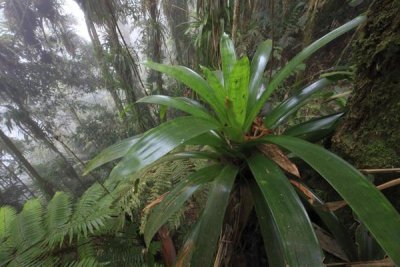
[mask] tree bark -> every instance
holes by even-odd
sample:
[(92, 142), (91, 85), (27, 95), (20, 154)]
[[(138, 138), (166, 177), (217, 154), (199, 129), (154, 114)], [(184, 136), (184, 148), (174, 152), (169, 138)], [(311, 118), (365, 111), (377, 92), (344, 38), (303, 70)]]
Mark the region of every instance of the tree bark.
[[(75, 0), (80, 6), (85, 15), (87, 26), (93, 40), (95, 40), (94, 44), (100, 54), (98, 54), (98, 59), (102, 61), (103, 66), (108, 63), (102, 50), (100, 42), (94, 24), (95, 23), (105, 27), (108, 38), (111, 52), (116, 58), (110, 64), (113, 68), (121, 88), (125, 93), (127, 105), (125, 106), (121, 115), (125, 116), (126, 111), (131, 111), (136, 124), (136, 129), (131, 128), (131, 122), (125, 120), (128, 132), (128, 135), (144, 132), (156, 124), (147, 105), (139, 108), (136, 102), (139, 98), (143, 97), (146, 93), (139, 71), (136, 61), (123, 37), (118, 25), (118, 19), (115, 8), (110, 2), (105, 1), (105, 12), (108, 12), (107, 16), (101, 15), (92, 12), (84, 0)], [(115, 91), (110, 91), (120, 110), (121, 106)], [(96, 16), (104, 17), (101, 22), (95, 20)], [(107, 66), (106, 71), (111, 74), (111, 69), (110, 71)]]
[[(147, 1), (146, 3), (148, 11), (150, 15), (150, 23), (152, 26), (149, 31), (150, 40), (150, 44), (152, 48), (149, 55), (153, 62), (162, 63), (162, 56), (163, 54), (161, 49), (162, 45), (162, 39), (160, 15), (159, 2), (158, 0), (154, 0), (152, 1)], [(161, 72), (151, 70), (148, 80), (152, 82), (154, 80), (156, 85), (155, 92), (158, 94), (166, 95), (166, 93), (163, 89), (163, 85), (162, 76)]]
[[(84, 12), (86, 25), (96, 54), (97, 60), (101, 65), (101, 67), (102, 73), (104, 77), (111, 77), (111, 74), (107, 66), (104, 61), (104, 52), (96, 29), (94, 25), (93, 21), (90, 20), (89, 16), (85, 10), (83, 10)], [(105, 86), (107, 90), (110, 94), (119, 113), (123, 115), (124, 109), (122, 102), (122, 101), (118, 95), (118, 94), (114, 85), (113, 84), (109, 84)]]
[(348, 112), (343, 123), (338, 129), (333, 139), (333, 148), (341, 155), (359, 168), (388, 168), (400, 166), (400, 114), (399, 110), (400, 104), (400, 69), (398, 65), (400, 61), (400, 2), (390, 0), (374, 1), (370, 9), (367, 23), (363, 30), (363, 34), (356, 44), (354, 59), (357, 67), (354, 91), (348, 103)]
[(43, 142), (47, 147), (61, 158), (65, 166), (64, 173), (72, 178), (76, 179), (79, 183), (83, 185), (83, 183), (75, 170), (71, 164), (65, 156), (56, 146), (52, 141), (46, 132), (43, 131), (41, 127), (37, 123), (37, 122), (33, 120), (28, 112), (23, 105), (18, 104), (19, 110), (18, 109), (19, 117), (19, 122), (27, 128), (28, 128), (35, 138)]
[(33, 179), (36, 180), (43, 192), (50, 197), (54, 195), (55, 192), (51, 184), (41, 176), (29, 162), (18, 149), (13, 143), (9, 137), (0, 129), (0, 138), (11, 155), (18, 161), (19, 161)]
[(235, 0), (234, 3), (233, 17), (232, 34), (232, 40), (235, 44), (236, 42), (236, 38), (238, 30), (239, 24), (239, 16), (240, 4), (239, 0)]
[(179, 65), (187, 66), (191, 68), (195, 68), (193, 55), (195, 54), (193, 44), (186, 34), (185, 35), (186, 24), (189, 20), (188, 0), (170, 0), (168, 1), (162, 1), (164, 14), (168, 22), (171, 33), (173, 39), (175, 44), (176, 54), (176, 59)]

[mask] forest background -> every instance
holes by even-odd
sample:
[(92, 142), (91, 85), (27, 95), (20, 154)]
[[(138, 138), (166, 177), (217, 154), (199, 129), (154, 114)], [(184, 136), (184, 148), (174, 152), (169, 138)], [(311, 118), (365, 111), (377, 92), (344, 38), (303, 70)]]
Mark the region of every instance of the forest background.
[[(74, 0), (0, 0), (0, 204), (14, 207), (18, 214), (26, 202), (45, 207), (55, 193), (79, 220), (92, 216), (92, 221), (79, 223), (66, 235), (70, 242), (61, 241), (60, 248), (50, 247), (33, 260), (33, 264), (72, 263), (96, 264), (100, 263), (150, 265), (165, 262), (166, 244), (182, 244), (189, 227), (196, 219), (206, 197), (204, 191), (197, 194), (186, 207), (175, 214), (161, 231), (153, 247), (146, 248), (140, 234), (146, 224), (149, 207), (200, 163), (186, 161), (148, 170), (142, 182), (128, 183), (113, 195), (106, 179), (115, 164), (109, 163), (87, 175), (83, 175), (86, 164), (104, 149), (123, 139), (140, 134), (182, 113), (136, 102), (144, 96), (159, 94), (199, 99), (198, 95), (180, 83), (140, 64), (147, 60), (168, 64), (183, 65), (198, 71), (202, 65), (216, 70), (221, 66), (219, 46), (221, 36), (225, 32), (233, 39), (237, 55), (253, 57), (259, 43), (272, 38), (273, 46), (271, 59), (264, 76), (271, 77), (294, 56), (313, 41), (361, 14), (368, 14), (367, 22), (361, 27), (328, 44), (306, 62), (299, 65), (287, 81), (275, 92), (269, 105), (275, 106), (304, 85), (323, 75), (344, 75), (345, 79), (325, 90), (295, 114), (288, 124), (301, 123), (313, 118), (347, 110), (335, 129), (320, 144), (337, 153), (367, 175), (378, 185), (395, 179), (400, 165), (399, 105), (400, 97), (398, 93), (400, 73), (397, 63), (400, 58), (400, 5), (398, 1), (300, 0), (270, 1), (208, 0)], [(304, 167), (304, 178), (325, 202), (341, 200), (314, 172)], [(349, 208), (339, 210), (340, 218), (355, 236), (361, 231)], [(383, 191), (395, 208), (400, 209), (399, 186)], [(350, 260), (331, 244), (326, 247), (332, 262)], [(377, 249), (362, 256), (360, 260), (382, 260), (384, 254), (375, 243), (366, 237)], [(249, 256), (250, 248), (243, 245), (246, 257), (257, 257), (261, 266), (265, 261), (265, 256)], [(83, 242), (89, 236), (93, 240), (90, 246)]]

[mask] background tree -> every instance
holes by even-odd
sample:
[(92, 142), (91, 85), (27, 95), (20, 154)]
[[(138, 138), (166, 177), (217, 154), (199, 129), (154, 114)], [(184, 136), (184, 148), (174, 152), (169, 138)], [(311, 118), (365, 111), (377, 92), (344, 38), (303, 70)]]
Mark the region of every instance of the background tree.
[[(353, 93), (348, 104), (349, 110), (342, 123), (339, 127), (334, 137), (334, 149), (358, 167), (364, 169), (396, 168), (400, 166), (399, 124), (400, 116), (398, 110), (400, 101), (399, 88), (400, 79), (398, 63), (400, 59), (400, 5), (398, 1), (375, 1), (371, 4), (368, 14), (368, 20), (359, 38), (354, 45), (352, 60), (356, 67), (356, 73)], [(400, 192), (398, 189), (390, 192), (397, 208), (400, 208), (399, 196)], [(393, 173), (389, 177), (397, 174)]]

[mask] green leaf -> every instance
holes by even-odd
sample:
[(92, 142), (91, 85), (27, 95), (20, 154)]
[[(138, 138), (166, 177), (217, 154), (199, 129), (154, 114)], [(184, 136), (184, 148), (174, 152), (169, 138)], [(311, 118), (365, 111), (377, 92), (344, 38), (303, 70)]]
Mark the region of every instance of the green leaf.
[(268, 260), (269, 266), (286, 266), (284, 254), (282, 250), (282, 246), (279, 245), (281, 242), (276, 224), (273, 218), (270, 210), (260, 189), (255, 181), (252, 181), (250, 187), (258, 220), (264, 243), (264, 247), (266, 251)]
[(264, 120), (264, 124), (268, 129), (272, 129), (276, 128), (280, 124), (287, 120), (286, 119), (304, 105), (310, 100), (312, 95), (317, 92), (321, 89), (331, 84), (331, 83), (326, 77), (315, 82), (301, 90), (294, 95), (283, 102), (276, 107), (270, 112), (266, 115)]
[(191, 266), (196, 267), (201, 267), (212, 266), (217, 245), (221, 232), (225, 213), (229, 200), (229, 198), (238, 170), (237, 166), (226, 165), (223, 169), (218, 177), (214, 181), (203, 213), (200, 218), (198, 229), (198, 234), (193, 236), (197, 237), (193, 242), (193, 249), (194, 249), (191, 262)]
[(204, 74), (206, 79), (209, 84), (213, 89), (219, 101), (220, 105), (224, 105), (226, 99), (228, 94), (223, 85), (223, 80), (220, 80), (222, 76), (218, 77), (218, 71), (212, 71), (207, 68), (203, 66), (201, 66), (201, 68)]
[(384, 258), (385, 258), (385, 253), (376, 241), (370, 234), (366, 228), (361, 222), (361, 224), (357, 226), (355, 233), (355, 240), (357, 244), (359, 260), (365, 261), (380, 260)]
[(289, 128), (284, 132), (284, 135), (294, 136), (311, 142), (316, 142), (323, 138), (329, 134), (335, 129), (336, 123), (343, 115), (345, 113), (341, 112), (342, 113), (337, 113), (326, 116), (313, 119), (297, 125)]
[[(307, 189), (307, 197), (302, 190), (298, 190), (300, 196), (304, 197), (304, 199), (318, 215), (326, 226), (337, 242), (346, 254), (350, 260), (357, 260), (355, 245), (351, 238), (350, 233), (343, 226), (335, 214), (331, 211), (327, 210), (324, 206), (325, 202), (320, 199), (313, 191), (301, 182), (297, 181), (297, 182), (302, 184), (303, 187)], [(311, 193), (313, 203), (309, 203), (308, 200)]]
[(229, 79), (231, 71), (236, 62), (236, 54), (233, 42), (232, 41), (226, 33), (223, 33), (221, 37), (220, 44), (220, 51), (222, 63), (222, 69), (224, 81), (224, 86), (226, 90), (227, 91), (228, 91)]
[(203, 159), (214, 160), (218, 160), (220, 159), (220, 155), (219, 153), (203, 151), (186, 151), (184, 152), (172, 153), (165, 156), (160, 159), (156, 162), (158, 164), (169, 161), (181, 160), (190, 159)]
[(270, 210), (273, 219), (276, 225), (276, 229), (280, 248), (284, 255), (285, 259), (285, 263), (289, 266), (323, 266), (323, 255), (309, 218), (303, 205), (287, 178), (276, 164), (261, 154), (255, 154), (247, 160), (254, 177)]
[(272, 40), (266, 40), (259, 45), (254, 56), (252, 60), (251, 67), (251, 72), (250, 70), (251, 75), (249, 83), (249, 95), (247, 107), (248, 113), (250, 110), (256, 102), (260, 87), (262, 80), (263, 74), (268, 63), (271, 54), (272, 48)]
[(233, 120), (232, 126), (236, 126), (235, 128), (241, 129), (245, 119), (246, 113), (246, 107), (248, 99), (248, 90), (250, 70), (249, 67), (249, 61), (247, 57), (243, 57), (243, 58), (236, 62), (233, 67), (229, 77), (228, 97), (228, 101), (229, 102), (225, 103), (228, 113)]
[(202, 145), (207, 146), (216, 147), (216, 148), (224, 146), (224, 141), (216, 132), (212, 131), (210, 131), (195, 137), (186, 142), (185, 145)]
[(94, 258), (88, 257), (89, 258), (84, 258), (77, 261), (72, 262), (65, 266), (68, 267), (94, 267), (101, 266), (98, 261)]
[(11, 234), (10, 236), (12, 240), (14, 245), (18, 246), (22, 250), (28, 248), (33, 245), (34, 245), (40, 241), (42, 241), (45, 236), (45, 234), (42, 216), (43, 212), (43, 209), (38, 199), (34, 199), (27, 201), (24, 205), (23, 210), (19, 213), (11, 226)]
[(93, 170), (107, 163), (117, 159), (123, 157), (135, 143), (139, 140), (141, 136), (137, 135), (136, 136), (130, 137), (123, 140), (103, 150), (94, 158), (88, 163), (85, 169), (84, 174), (85, 175), (92, 171)]
[(174, 108), (180, 110), (197, 117), (200, 117), (211, 120), (215, 119), (210, 115), (206, 109), (197, 102), (188, 98), (182, 97), (172, 97), (161, 95), (152, 95), (144, 97), (137, 101), (137, 103), (146, 103), (162, 105)]
[(88, 233), (92, 233), (96, 230), (99, 230), (101, 226), (104, 226), (106, 220), (116, 213), (116, 211), (113, 206), (113, 196), (104, 190), (104, 189), (101, 185), (97, 183), (88, 188), (75, 204), (74, 212), (68, 225), (69, 242), (72, 243), (73, 238), (76, 237), (79, 239), (83, 237), (87, 238)]
[(251, 125), (253, 121), (262, 108), (264, 104), (268, 99), (273, 92), (296, 68), (301, 63), (312, 55), (321, 48), (330, 42), (347, 32), (357, 27), (365, 21), (366, 21), (366, 16), (359, 16), (338, 28), (330, 32), (321, 38), (314, 42), (304, 49), (285, 65), (273, 78), (268, 86), (268, 87), (257, 101), (251, 111), (248, 115), (246, 119), (245, 127), (246, 131)]
[(172, 191), (168, 193), (161, 203), (158, 204), (151, 213), (148, 219), (144, 233), (144, 239), (148, 247), (153, 237), (162, 225), (165, 224), (170, 217), (177, 212), (199, 187), (205, 183), (209, 182), (219, 175), (223, 166), (221, 165), (214, 165), (212, 166), (204, 168), (191, 175), (186, 179), (177, 184)]
[(324, 73), (320, 75), (320, 78), (326, 78), (332, 81), (339, 81), (344, 79), (353, 80), (355, 75), (353, 71), (331, 71), (333, 72)]
[(45, 222), (46, 228), (49, 234), (47, 237), (50, 247), (54, 244), (58, 243), (62, 244), (64, 237), (67, 233), (67, 225), (72, 215), (72, 202), (71, 197), (69, 194), (62, 192), (56, 192), (56, 193), (48, 204), (45, 218)]
[(146, 62), (144, 65), (150, 68), (161, 72), (167, 74), (188, 86), (192, 89), (210, 105), (213, 109), (220, 120), (225, 121), (225, 111), (217, 98), (215, 93), (210, 85), (198, 74), (192, 70), (183, 66), (172, 66), (160, 64), (152, 62)]
[(122, 160), (112, 171), (110, 175), (111, 178), (120, 177), (125, 177), (133, 174), (144, 167), (154, 162), (178, 146), (197, 136), (218, 128), (219, 126), (212, 121), (206, 120), (202, 118), (189, 116), (185, 117), (181, 117), (164, 123), (157, 127), (150, 130), (143, 135), (138, 142), (135, 143)]
[(10, 234), (10, 229), (16, 217), (16, 212), (14, 208), (7, 206), (5, 206), (0, 208), (0, 240), (9, 236)]
[(400, 239), (400, 215), (382, 193), (357, 170), (345, 161), (332, 153), (319, 146), (307, 142), (297, 138), (285, 136), (269, 136), (264, 138), (265, 141), (276, 144), (292, 152), (305, 161), (324, 177), (349, 205), (364, 224), (391, 258), (395, 264), (400, 265), (400, 258), (398, 242)]

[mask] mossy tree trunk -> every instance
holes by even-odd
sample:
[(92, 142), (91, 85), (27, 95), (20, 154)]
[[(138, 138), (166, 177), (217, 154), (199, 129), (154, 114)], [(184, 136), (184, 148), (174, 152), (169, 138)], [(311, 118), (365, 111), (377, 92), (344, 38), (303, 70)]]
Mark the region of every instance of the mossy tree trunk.
[(356, 75), (354, 91), (348, 103), (349, 110), (343, 122), (339, 127), (333, 139), (333, 149), (346, 159), (359, 168), (383, 168), (400, 167), (400, 69), (399, 65), (400, 59), (400, 1), (386, 0), (380, 0), (373, 3), (369, 10), (367, 23), (362, 31), (362, 35), (355, 44), (354, 61), (356, 65)]

